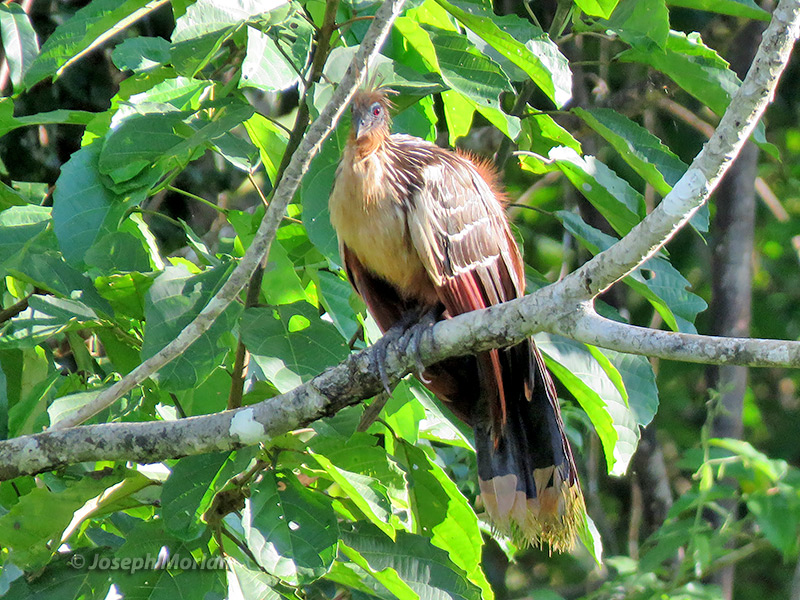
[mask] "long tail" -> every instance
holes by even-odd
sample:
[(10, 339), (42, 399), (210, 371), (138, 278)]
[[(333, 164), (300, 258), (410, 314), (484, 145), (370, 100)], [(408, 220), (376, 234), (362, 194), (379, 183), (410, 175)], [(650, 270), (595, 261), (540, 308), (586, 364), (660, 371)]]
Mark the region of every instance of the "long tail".
[[(473, 419), (480, 491), (484, 506), (494, 526), (522, 545), (548, 546), (550, 550), (563, 551), (572, 548), (585, 511), (584, 502), (571, 449), (565, 434), (554, 386), (537, 347), (530, 341), (500, 352), (505, 384), (505, 417), (501, 425), (491, 414), (498, 412), (491, 406)], [(527, 373), (513, 372), (524, 366), (529, 369)]]

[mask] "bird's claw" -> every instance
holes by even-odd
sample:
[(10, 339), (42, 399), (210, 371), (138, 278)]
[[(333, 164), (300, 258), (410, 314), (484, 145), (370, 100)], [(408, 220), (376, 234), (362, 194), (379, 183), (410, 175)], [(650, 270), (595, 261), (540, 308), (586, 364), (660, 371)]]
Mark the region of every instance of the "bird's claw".
[(410, 352), (413, 357), (416, 369), (416, 375), (425, 385), (431, 382), (424, 376), (425, 366), (421, 358), (420, 346), (423, 336), (430, 333), (431, 328), (437, 321), (441, 312), (434, 308), (421, 314), (411, 314), (402, 319), (386, 332), (376, 345), (376, 359), (378, 373), (383, 387), (387, 394), (391, 394), (391, 386), (386, 369), (386, 362), (388, 346), (393, 343), (399, 341), (402, 352)]
[(422, 360), (420, 346), (422, 339), (425, 334), (430, 334), (431, 328), (438, 320), (438, 311), (433, 309), (426, 312), (421, 316), (416, 325), (408, 330), (407, 334), (409, 339), (404, 346), (404, 350), (410, 351), (414, 359), (416, 370), (416, 375), (423, 384), (428, 384), (432, 382), (425, 377), (424, 373), (426, 368)]

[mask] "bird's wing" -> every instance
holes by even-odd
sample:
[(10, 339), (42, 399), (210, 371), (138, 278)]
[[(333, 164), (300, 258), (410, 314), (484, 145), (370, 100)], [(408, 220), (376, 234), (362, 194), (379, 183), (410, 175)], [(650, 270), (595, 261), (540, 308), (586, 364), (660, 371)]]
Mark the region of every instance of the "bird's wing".
[(466, 159), (441, 152), (436, 154), (438, 159), (423, 167), (419, 177), (420, 184), (410, 203), (408, 223), (412, 243), (436, 287), (441, 288), (440, 295), (451, 315), (489, 306), (521, 296), (524, 292), (524, 265), (508, 225), (503, 206), (489, 185)]
[[(503, 206), (489, 185), (467, 159), (433, 149), (432, 159), (420, 171), (419, 183), (409, 202), (408, 226), (412, 242), (448, 313), (452, 316), (500, 303), (521, 296), (524, 292), (524, 265), (507, 222)], [(489, 374), (499, 393), (499, 406), (490, 406), (495, 425), (499, 426), (506, 421), (506, 403), (503, 373), (498, 351), (487, 352)]]

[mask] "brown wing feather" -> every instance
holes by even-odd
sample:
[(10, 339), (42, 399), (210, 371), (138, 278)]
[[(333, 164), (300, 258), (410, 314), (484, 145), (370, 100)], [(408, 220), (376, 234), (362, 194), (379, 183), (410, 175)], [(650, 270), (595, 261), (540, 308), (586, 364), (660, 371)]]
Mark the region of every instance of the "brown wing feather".
[[(497, 304), (517, 297), (525, 293), (522, 260), (507, 224), (503, 207), (490, 186), (470, 161), (430, 146), (430, 162), (421, 169), (419, 186), (409, 204), (408, 224), (411, 240), (449, 315), (456, 315)], [(488, 361), (489, 380), (484, 383), (487, 389), (496, 390), (498, 402), (489, 404), (493, 422), (498, 431), (507, 418), (506, 395), (499, 351), (493, 350), (479, 360), (479, 364)]]

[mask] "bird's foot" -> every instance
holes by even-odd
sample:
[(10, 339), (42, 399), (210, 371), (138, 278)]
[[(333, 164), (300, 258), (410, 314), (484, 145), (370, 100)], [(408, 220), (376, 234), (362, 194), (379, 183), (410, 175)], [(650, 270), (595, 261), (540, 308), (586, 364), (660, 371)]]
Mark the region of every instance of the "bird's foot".
[(415, 326), (409, 329), (406, 333), (408, 340), (405, 346), (405, 350), (409, 351), (413, 356), (416, 368), (416, 374), (422, 383), (427, 384), (431, 382), (424, 376), (425, 366), (421, 358), (420, 346), (423, 337), (426, 333), (430, 335), (431, 329), (439, 319), (441, 315), (441, 311), (437, 306), (424, 312), (420, 317)]
[(383, 387), (387, 394), (391, 394), (391, 387), (385, 366), (388, 346), (396, 342), (400, 342), (402, 352), (410, 351), (413, 355), (419, 379), (428, 384), (423, 374), (425, 367), (420, 356), (420, 345), (422, 337), (438, 321), (442, 311), (437, 307), (425, 310), (415, 310), (407, 312), (394, 326), (385, 332), (376, 345), (376, 358), (377, 368)]

